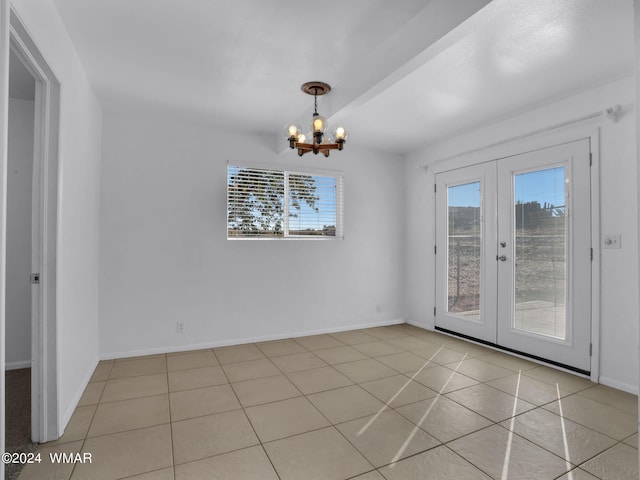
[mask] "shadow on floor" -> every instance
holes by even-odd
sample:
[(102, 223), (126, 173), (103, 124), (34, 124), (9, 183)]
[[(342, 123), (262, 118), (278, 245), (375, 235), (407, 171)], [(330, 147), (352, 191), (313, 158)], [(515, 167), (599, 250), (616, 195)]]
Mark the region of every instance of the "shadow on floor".
[[(6, 400), (6, 424), (5, 439), (6, 451), (11, 453), (28, 452), (34, 451), (37, 445), (31, 441), (31, 368), (11, 370), (5, 372)], [(5, 480), (16, 480), (23, 466), (19, 464), (7, 464), (5, 468)]]

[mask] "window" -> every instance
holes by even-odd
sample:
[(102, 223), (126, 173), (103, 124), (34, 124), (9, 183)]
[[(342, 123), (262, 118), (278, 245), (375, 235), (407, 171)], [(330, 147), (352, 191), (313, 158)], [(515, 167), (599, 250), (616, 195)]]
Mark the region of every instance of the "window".
[(227, 179), (227, 238), (342, 238), (342, 177), (269, 169), (235, 166), (228, 166)]

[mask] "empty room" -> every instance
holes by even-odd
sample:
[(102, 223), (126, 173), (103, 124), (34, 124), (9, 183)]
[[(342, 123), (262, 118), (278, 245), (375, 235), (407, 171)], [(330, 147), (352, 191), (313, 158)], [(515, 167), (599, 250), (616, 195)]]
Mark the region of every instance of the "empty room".
[(0, 284), (0, 426), (1, 480), (205, 480), (385, 480), (442, 479), (623, 480), (638, 479), (639, 257), (637, 64), (640, 58), (640, 2), (632, 0), (360, 0), (315, 2), (284, 0), (0, 0)]

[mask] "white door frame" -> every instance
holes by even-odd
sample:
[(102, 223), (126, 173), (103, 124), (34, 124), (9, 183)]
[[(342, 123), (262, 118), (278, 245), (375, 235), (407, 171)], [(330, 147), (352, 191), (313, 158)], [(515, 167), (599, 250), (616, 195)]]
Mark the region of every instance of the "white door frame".
[[(59, 437), (56, 306), (58, 181), (58, 158), (60, 91), (60, 84), (15, 11), (9, 7), (9, 45), (3, 45), (0, 54), (3, 63), (10, 50), (18, 56), (33, 76), (36, 82), (34, 129), (32, 244), (32, 267), (39, 275), (39, 285), (32, 285), (32, 378), (31, 382), (32, 410), (32, 439), (36, 442), (52, 441)], [(2, 145), (2, 186), (4, 193), (2, 209), (2, 254), (6, 255), (6, 178), (7, 152), (6, 143)], [(3, 89), (8, 99), (8, 78), (3, 76)], [(4, 317), (2, 322), (3, 362), (4, 367), (4, 333), (5, 321)], [(3, 279), (6, 274), (4, 261), (0, 271)], [(6, 122), (2, 138), (6, 140)], [(8, 119), (6, 109), (2, 115)]]
[[(6, 209), (7, 187), (7, 160), (8, 128), (9, 72), (9, 15), (10, 9), (9, 0), (0, 0), (0, 284), (6, 285)], [(5, 317), (6, 293), (5, 288), (0, 288), (0, 374), (0, 414), (0, 453), (5, 452), (5, 375), (5, 360), (6, 350), (5, 346), (6, 330)], [(0, 480), (4, 480), (4, 466), (0, 470)]]
[[(592, 158), (591, 185), (591, 243), (593, 247), (591, 298), (591, 309), (592, 313), (591, 334), (592, 351), (590, 379), (598, 384), (600, 373), (600, 303), (601, 263), (600, 240), (601, 234), (600, 215), (600, 130), (590, 122), (585, 124), (567, 126), (529, 137), (503, 143), (487, 149), (481, 149), (427, 165), (427, 188), (433, 189), (436, 174), (457, 168), (461, 168), (488, 161), (507, 157), (535, 150), (583, 139), (589, 139)], [(435, 226), (436, 211), (434, 191), (430, 214)], [(433, 252), (437, 242), (435, 228), (431, 232), (431, 251)], [(428, 265), (430, 269), (431, 277), (435, 279), (435, 261), (430, 261)], [(435, 301), (435, 280), (433, 290), (430, 294), (431, 298)], [(430, 328), (434, 328), (434, 323), (429, 322)]]

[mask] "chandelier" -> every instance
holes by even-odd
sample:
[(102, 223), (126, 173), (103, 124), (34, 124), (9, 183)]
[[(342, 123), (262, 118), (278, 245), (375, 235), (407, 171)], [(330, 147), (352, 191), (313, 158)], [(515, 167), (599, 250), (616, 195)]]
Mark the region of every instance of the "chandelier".
[[(290, 148), (298, 150), (298, 155), (302, 156), (307, 153), (312, 152), (315, 154), (322, 153), (325, 157), (329, 157), (331, 150), (342, 150), (348, 134), (346, 130), (342, 127), (338, 127), (330, 134), (326, 136), (327, 124), (326, 119), (318, 114), (318, 101), (317, 97), (328, 93), (331, 89), (330, 85), (323, 82), (313, 81), (305, 83), (301, 86), (301, 90), (306, 93), (314, 96), (314, 111), (311, 124), (311, 130), (308, 134), (303, 134), (299, 126), (294, 124), (286, 126), (286, 131)], [(305, 143), (308, 138), (311, 143)]]

